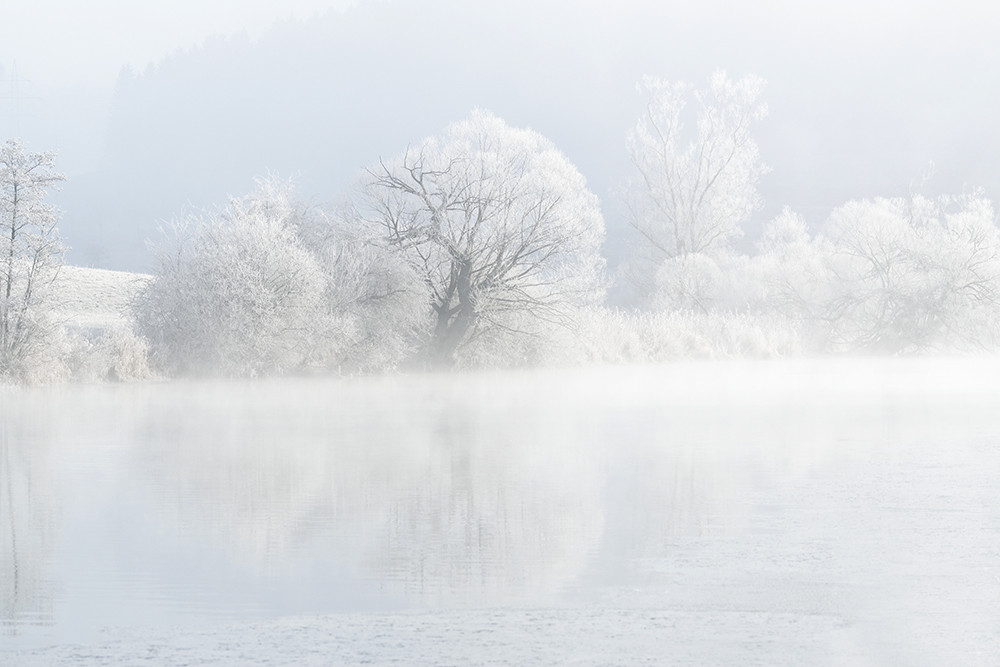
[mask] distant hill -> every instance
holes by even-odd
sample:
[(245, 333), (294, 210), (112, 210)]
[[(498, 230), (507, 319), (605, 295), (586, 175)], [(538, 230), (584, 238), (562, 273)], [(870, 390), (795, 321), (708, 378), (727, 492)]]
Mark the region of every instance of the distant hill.
[(63, 265), (51, 290), (57, 304), (54, 315), (57, 320), (64, 323), (68, 328), (80, 330), (98, 330), (126, 324), (128, 320), (127, 313), (130, 302), (138, 292), (152, 277), (144, 274)]

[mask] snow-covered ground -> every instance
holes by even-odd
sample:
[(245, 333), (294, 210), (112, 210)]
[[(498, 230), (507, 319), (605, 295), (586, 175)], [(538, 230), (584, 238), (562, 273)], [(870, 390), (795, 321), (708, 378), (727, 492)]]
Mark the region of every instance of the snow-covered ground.
[[(54, 549), (51, 639), (27, 646), (9, 637), (0, 658), (4, 665), (1000, 665), (1000, 362), (990, 359), (883, 360), (689, 363), (655, 367), (255, 383), (198, 383), (33, 390), (5, 394), (5, 416), (19, 415), (22, 433), (53, 433), (34, 462), (37, 483), (56, 479), (77, 509), (63, 505), (53, 535), (75, 523), (117, 537), (98, 552), (114, 557), (100, 586), (59, 561), (85, 562), (95, 547), (85, 540)], [(123, 586), (132, 605), (191, 604), (181, 589), (192, 584), (235, 596), (229, 585), (197, 579), (192, 562), (212, 560), (235, 572), (232, 586), (321, 590), (309, 603), (252, 596), (255, 612), (204, 614), (195, 622), (150, 623), (107, 613)], [(65, 617), (73, 604), (95, 615), (95, 631), (73, 633)], [(326, 576), (335, 564), (351, 574), (346, 579)]]
[(57, 320), (77, 328), (101, 328), (124, 325), (130, 301), (141, 287), (149, 280), (150, 275), (72, 266), (62, 266), (52, 288), (55, 305), (55, 316)]

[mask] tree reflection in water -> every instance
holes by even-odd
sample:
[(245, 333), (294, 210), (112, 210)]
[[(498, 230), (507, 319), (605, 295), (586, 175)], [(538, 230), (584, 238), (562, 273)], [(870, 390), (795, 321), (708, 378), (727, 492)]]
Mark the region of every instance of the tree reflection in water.
[[(8, 418), (0, 421), (0, 621), (7, 636), (20, 634), (25, 625), (51, 624), (53, 617), (53, 587), (48, 572), (52, 558), (53, 526), (46, 478), (43, 473), (47, 466), (45, 440), (31, 432), (32, 423)], [(5, 417), (10, 417), (11, 401), (6, 401)]]
[(479, 389), (422, 379), (430, 393), (410, 392), (411, 380), (315, 383), (308, 392), (284, 383), (260, 384), (244, 393), (216, 394), (203, 386), (171, 409), (164, 405), (146, 413), (142, 445), (134, 450), (159, 507), (175, 509), (168, 522), (202, 531), (206, 539), (222, 543), (234, 561), (262, 575), (283, 576), (330, 558), (352, 567), (362, 578), (377, 581), (383, 591), (421, 602), (506, 599), (552, 592), (578, 576), (599, 542), (603, 525), (601, 454), (587, 423), (576, 415), (553, 415), (525, 406), (485, 400)]

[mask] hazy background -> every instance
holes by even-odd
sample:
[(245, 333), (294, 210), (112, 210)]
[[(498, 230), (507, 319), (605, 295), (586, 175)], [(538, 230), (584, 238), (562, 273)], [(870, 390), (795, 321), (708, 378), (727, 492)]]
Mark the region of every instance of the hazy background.
[(152, 269), (145, 243), (163, 220), (250, 190), (253, 176), (269, 171), (298, 178), (301, 194), (318, 202), (338, 197), (360, 168), (434, 133), (479, 105), (517, 126), (529, 126), (553, 140), (579, 168), (603, 202), (609, 234), (607, 253), (613, 266), (623, 253), (622, 222), (614, 192), (630, 172), (624, 137), (643, 109), (635, 84), (644, 74), (703, 83), (715, 68), (724, 68), (734, 79), (750, 72), (765, 77), (770, 114), (756, 133), (764, 161), (774, 169), (760, 183), (766, 206), (747, 226), (747, 250), (763, 223), (789, 204), (817, 226), (832, 208), (852, 198), (899, 195), (918, 185), (930, 159), (937, 165), (929, 194), (981, 187), (994, 199), (1000, 195), (1000, 131), (996, 119), (1000, 90), (1000, 7), (976, 1), (783, 2), (592, 0), (357, 0), (281, 0), (136, 3), (123, 0), (3, 0), (0, 28), (0, 137), (23, 137), (33, 150), (59, 150), (59, 167), (71, 179), (57, 196), (71, 264), (134, 270)]

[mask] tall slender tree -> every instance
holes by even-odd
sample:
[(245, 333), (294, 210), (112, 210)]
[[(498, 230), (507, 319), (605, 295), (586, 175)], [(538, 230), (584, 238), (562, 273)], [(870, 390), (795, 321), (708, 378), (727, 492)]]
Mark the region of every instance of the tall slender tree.
[(55, 171), (55, 154), (51, 152), (29, 153), (21, 141), (10, 139), (0, 149), (0, 268), (0, 375), (17, 376), (29, 371), (32, 360), (45, 355), (50, 335), (56, 327), (48, 318), (47, 289), (56, 277), (62, 262), (63, 246), (56, 227), (58, 216), (54, 206), (45, 202), (45, 196), (66, 178)]

